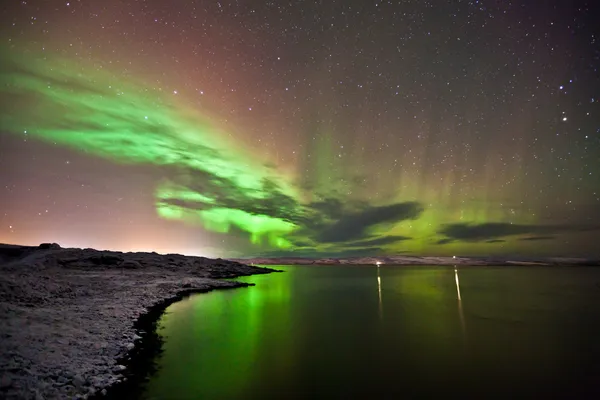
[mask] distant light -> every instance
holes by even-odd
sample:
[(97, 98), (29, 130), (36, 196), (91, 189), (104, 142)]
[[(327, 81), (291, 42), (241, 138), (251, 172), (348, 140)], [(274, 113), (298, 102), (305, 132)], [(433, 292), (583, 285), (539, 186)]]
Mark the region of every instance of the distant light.
[(380, 260), (379, 262), (378, 260), (376, 263), (377, 266), (380, 266), (381, 264)]
[(567, 121), (567, 117), (563, 117), (562, 120), (562, 121), (566, 122)]
[(562, 90), (564, 89), (564, 86), (560, 86), (559, 89)]
[(453, 256), (453, 259), (456, 259), (456, 256)]

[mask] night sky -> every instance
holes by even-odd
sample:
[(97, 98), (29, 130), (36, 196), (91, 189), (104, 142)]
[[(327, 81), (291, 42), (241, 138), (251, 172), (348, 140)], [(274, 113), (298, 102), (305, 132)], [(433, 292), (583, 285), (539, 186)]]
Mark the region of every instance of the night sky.
[(0, 243), (33, 244), (50, 241), (66, 246), (224, 256), (339, 256), (399, 254), (420, 255), (525, 255), (600, 256), (600, 45), (597, 1), (534, 0), (278, 1), (91, 1), (10, 1), (2, 10), (0, 160)]

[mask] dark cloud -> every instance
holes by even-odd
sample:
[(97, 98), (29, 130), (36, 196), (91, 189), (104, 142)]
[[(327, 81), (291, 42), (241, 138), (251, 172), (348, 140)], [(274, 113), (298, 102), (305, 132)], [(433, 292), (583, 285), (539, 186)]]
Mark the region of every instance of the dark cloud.
[(266, 215), (293, 223), (299, 228), (287, 238), (297, 247), (314, 246), (318, 243), (340, 243), (347, 249), (341, 253), (368, 248), (376, 248), (410, 239), (404, 236), (391, 236), (373, 237), (368, 234), (371, 227), (383, 224), (393, 224), (403, 220), (418, 218), (422, 210), (421, 204), (414, 202), (401, 203), (385, 206), (375, 207), (359, 202), (343, 202), (339, 199), (329, 197), (306, 205), (299, 204), (295, 199), (282, 193), (277, 184), (265, 179), (262, 183), (261, 191), (265, 196), (259, 199), (250, 196), (231, 181), (207, 172), (174, 167), (165, 170), (167, 179), (177, 185), (193, 192), (200, 193), (210, 198), (213, 202), (192, 201), (179, 198), (168, 198), (160, 200), (162, 203), (198, 211), (217, 206), (241, 210), (254, 215)]
[(160, 203), (173, 206), (194, 210), (201, 210), (211, 207), (206, 203), (197, 201), (185, 200), (174, 198), (160, 199)]
[(519, 225), (500, 223), (470, 224), (458, 223), (444, 226), (439, 233), (450, 239), (465, 241), (480, 241), (513, 235), (517, 235), (531, 233), (532, 229), (530, 226), (524, 225)]
[(360, 241), (347, 244), (347, 246), (357, 247), (374, 246), (381, 246), (396, 243), (400, 241), (404, 241), (412, 239), (410, 237), (394, 235), (384, 236), (376, 238), (362, 240)]
[(254, 215), (266, 215), (300, 225), (304, 217), (303, 207), (293, 198), (283, 193), (276, 183), (268, 179), (262, 179), (260, 190), (262, 197), (258, 198), (249, 195), (248, 191), (240, 187), (230, 180), (215, 175), (209, 172), (171, 166), (163, 168), (164, 176), (171, 182), (192, 192), (198, 193), (213, 199), (213, 203), (204, 203), (200, 201), (191, 201), (175, 199), (160, 200), (165, 203), (179, 206), (193, 210), (201, 210), (215, 206), (241, 210)]
[(490, 239), (492, 240), (487, 240), (486, 243), (505, 243), (506, 241), (507, 240), (499, 239)]
[(250, 196), (231, 181), (207, 172), (174, 167), (165, 170), (167, 179), (177, 185), (193, 192), (200, 193), (213, 200), (209, 203), (176, 198), (168, 198), (159, 200), (163, 203), (197, 211), (217, 206), (241, 210), (254, 215), (265, 215), (291, 222), (299, 228), (287, 238), (298, 247), (314, 246), (318, 243), (338, 243), (348, 247), (348, 251), (360, 248), (373, 248), (411, 239), (407, 237), (394, 235), (378, 237), (370, 237), (369, 230), (376, 225), (391, 224), (404, 220), (417, 218), (422, 211), (421, 204), (414, 202), (401, 203), (385, 206), (375, 207), (359, 202), (343, 202), (339, 199), (329, 197), (303, 206), (293, 198), (282, 193), (277, 184), (266, 179), (262, 183), (261, 192), (265, 197), (255, 198)]
[(315, 244), (316, 243), (307, 240), (301, 239), (297, 239), (293, 237), (288, 239), (293, 243), (294, 247), (294, 250), (304, 248), (314, 248)]
[(368, 230), (376, 225), (385, 224), (391, 224), (406, 220), (417, 218), (423, 212), (423, 207), (418, 202), (406, 202), (386, 206), (372, 207), (368, 207), (360, 211), (343, 215), (335, 222), (326, 226), (316, 234), (316, 239), (321, 242), (329, 243), (346, 242), (364, 239), (368, 234)]
[(534, 236), (532, 237), (521, 238), (518, 240), (523, 241), (536, 241), (547, 240), (551, 240), (555, 239), (555, 236)]
[(346, 207), (339, 199), (333, 198), (327, 198), (317, 202), (311, 202), (307, 207), (322, 215), (323, 218), (332, 219), (338, 219), (343, 217)]
[(446, 225), (438, 232), (447, 238), (441, 240), (455, 240), (471, 242), (477, 242), (512, 236), (525, 235), (538, 235), (543, 236), (552, 233), (552, 234), (570, 232), (580, 232), (596, 230), (600, 230), (600, 225), (524, 225), (505, 223), (491, 223), (475, 224), (458, 223)]
[(446, 238), (442, 239), (441, 239), (435, 242), (435, 244), (442, 245), (448, 244), (454, 242), (454, 239)]

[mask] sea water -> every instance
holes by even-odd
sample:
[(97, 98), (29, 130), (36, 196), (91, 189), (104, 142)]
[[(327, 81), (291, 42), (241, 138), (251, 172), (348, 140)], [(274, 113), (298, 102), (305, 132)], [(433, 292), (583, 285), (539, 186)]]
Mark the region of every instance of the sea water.
[(164, 338), (164, 351), (156, 361), (158, 369), (144, 388), (144, 399), (378, 399), (447, 397), (456, 398), (500, 398), (585, 397), (598, 395), (600, 382), (600, 269), (580, 267), (471, 267), (381, 266), (274, 266), (286, 272), (246, 277), (238, 280), (257, 284), (252, 287), (194, 295), (170, 306), (159, 322), (159, 332)]

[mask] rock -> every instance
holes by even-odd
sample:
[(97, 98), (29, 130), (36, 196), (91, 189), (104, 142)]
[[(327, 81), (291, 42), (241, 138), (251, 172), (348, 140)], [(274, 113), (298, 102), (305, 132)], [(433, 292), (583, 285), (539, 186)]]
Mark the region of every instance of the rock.
[(137, 261), (133, 260), (132, 260), (125, 260), (119, 264), (119, 267), (126, 269), (140, 269), (144, 267)]
[(89, 259), (87, 260), (96, 265), (105, 265), (110, 266), (115, 265), (119, 265), (124, 261), (123, 258), (119, 257), (120, 256), (107, 255), (103, 254), (103, 255), (96, 256), (92, 256), (88, 258)]
[(124, 370), (127, 368), (123, 365), (118, 364), (114, 367), (114, 371), (117, 372), (119, 372)]
[(12, 384), (12, 380), (9, 376), (5, 375), (3, 375), (0, 379), (0, 389), (10, 387)]
[(75, 375), (73, 379), (73, 384), (76, 388), (81, 389), (85, 384), (85, 379), (80, 375)]
[(38, 246), (39, 249), (45, 249), (43, 250), (51, 249), (55, 250), (57, 249), (61, 249), (61, 247), (59, 244), (55, 243), (43, 243)]

